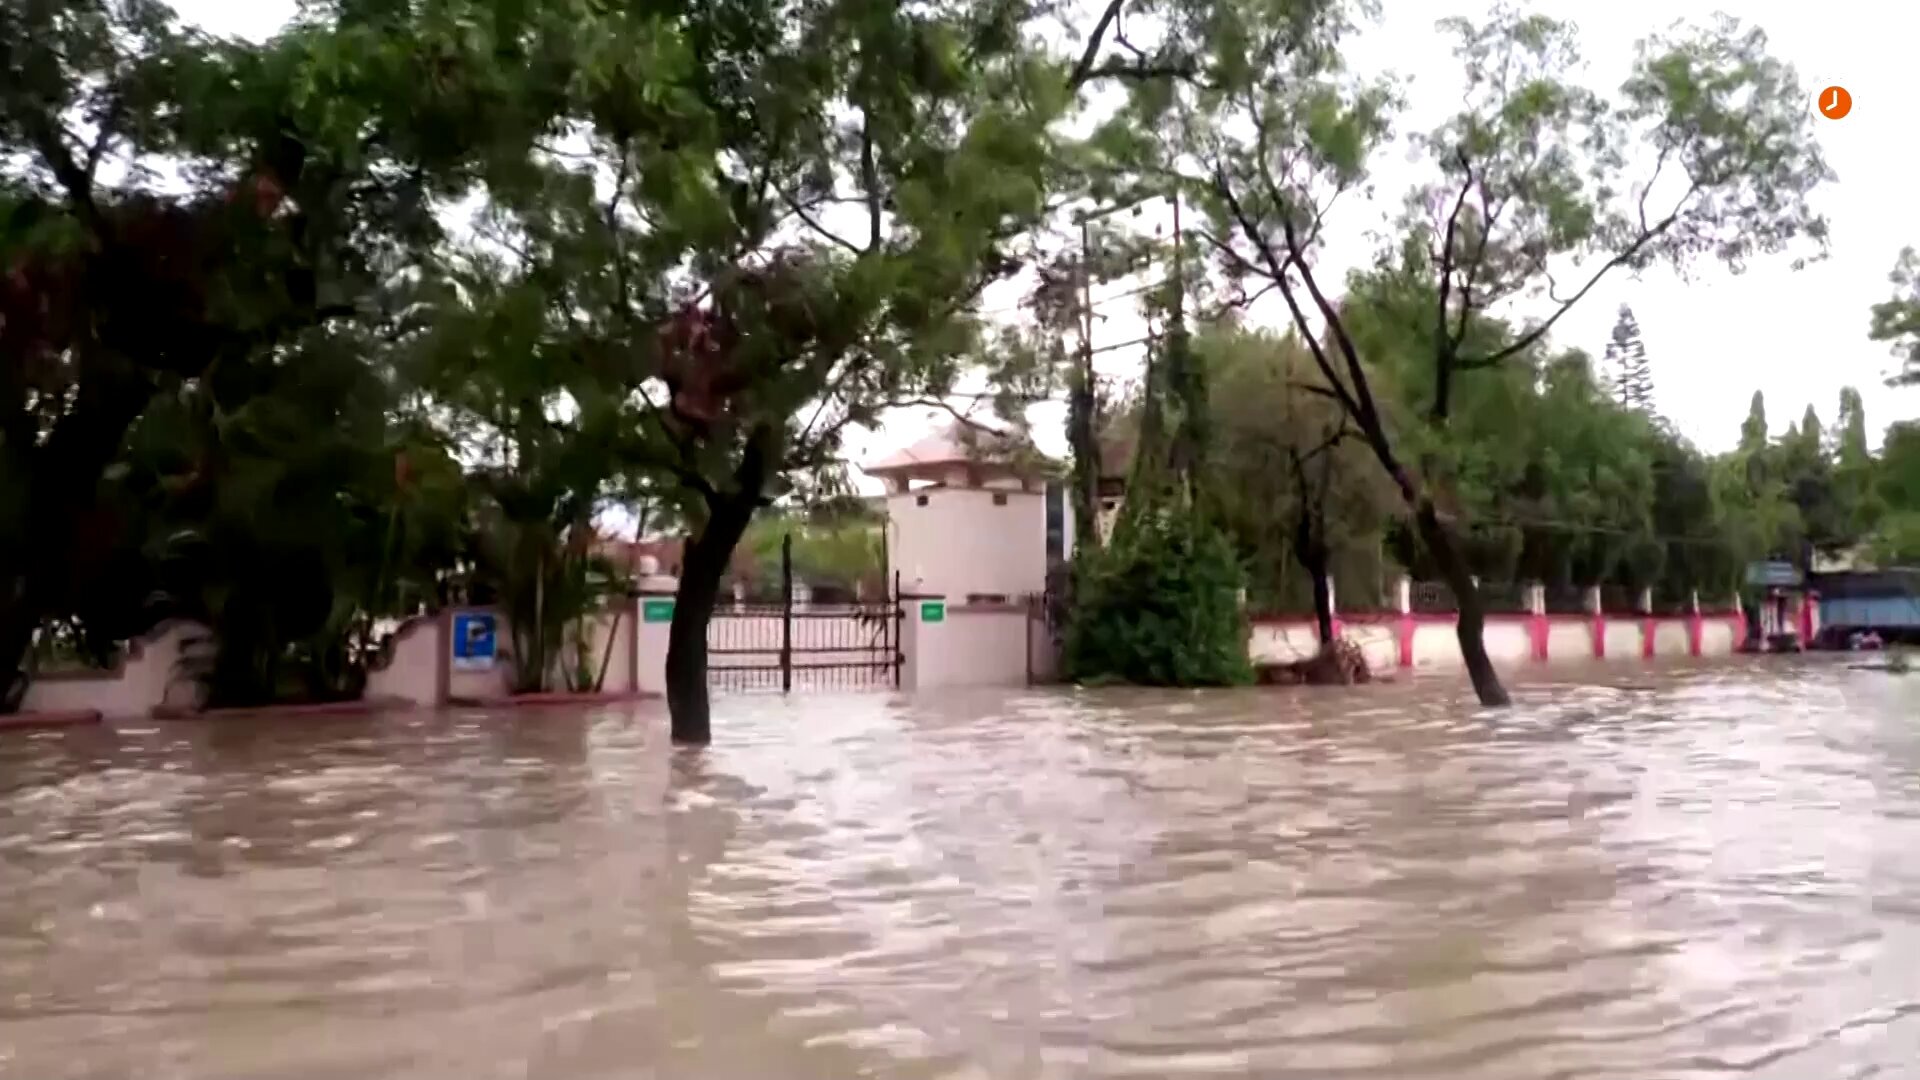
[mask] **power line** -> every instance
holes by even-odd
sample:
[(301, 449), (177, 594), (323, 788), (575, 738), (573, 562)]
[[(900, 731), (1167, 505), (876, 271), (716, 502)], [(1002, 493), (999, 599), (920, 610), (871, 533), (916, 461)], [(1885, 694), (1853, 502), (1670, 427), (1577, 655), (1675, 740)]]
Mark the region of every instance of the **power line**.
[[(1148, 293), (1163, 287), (1171, 282), (1171, 278), (1165, 278), (1155, 282), (1103, 296), (1092, 301), (1091, 306), (1097, 309), (1104, 305)], [(983, 310), (976, 312), (980, 317), (1014, 313), (1024, 310), (1027, 306), (1026, 300), (1016, 303)]]

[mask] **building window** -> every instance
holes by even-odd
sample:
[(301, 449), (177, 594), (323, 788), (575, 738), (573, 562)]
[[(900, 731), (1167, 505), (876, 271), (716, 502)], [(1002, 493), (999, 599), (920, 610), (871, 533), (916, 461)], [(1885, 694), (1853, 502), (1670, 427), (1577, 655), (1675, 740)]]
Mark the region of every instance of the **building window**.
[(994, 493), (992, 500), (994, 506), (1005, 506), (1008, 502), (1008, 496), (1004, 493)]

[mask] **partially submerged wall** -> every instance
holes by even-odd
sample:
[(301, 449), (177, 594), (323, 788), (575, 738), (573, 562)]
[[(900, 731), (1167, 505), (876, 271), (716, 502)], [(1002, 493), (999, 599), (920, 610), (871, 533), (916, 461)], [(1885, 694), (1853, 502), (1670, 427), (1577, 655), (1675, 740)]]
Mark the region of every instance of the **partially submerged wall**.
[(22, 707), (22, 712), (47, 713), (94, 711), (108, 718), (149, 716), (158, 706), (190, 706), (199, 698), (199, 686), (182, 667), (181, 657), (207, 638), (208, 630), (196, 623), (170, 619), (144, 635), (129, 641), (119, 661), (109, 669), (50, 672), (36, 677), (27, 690)]

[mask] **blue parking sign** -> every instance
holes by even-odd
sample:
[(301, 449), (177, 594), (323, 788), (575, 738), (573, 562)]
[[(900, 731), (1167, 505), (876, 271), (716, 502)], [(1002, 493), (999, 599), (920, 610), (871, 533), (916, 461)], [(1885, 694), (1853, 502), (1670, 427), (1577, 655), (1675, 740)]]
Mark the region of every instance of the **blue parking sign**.
[(452, 625), (452, 667), (461, 670), (488, 670), (494, 667), (497, 657), (497, 618), (492, 612), (461, 612), (454, 615)]

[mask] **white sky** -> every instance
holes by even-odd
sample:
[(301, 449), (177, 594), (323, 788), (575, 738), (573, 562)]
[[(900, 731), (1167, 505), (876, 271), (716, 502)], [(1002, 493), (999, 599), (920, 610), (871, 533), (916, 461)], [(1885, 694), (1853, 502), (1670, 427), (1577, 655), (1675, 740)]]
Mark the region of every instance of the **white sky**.
[[(1885, 277), (1902, 245), (1920, 245), (1920, 201), (1913, 181), (1920, 172), (1920, 151), (1911, 126), (1920, 116), (1920, 76), (1912, 51), (1920, 36), (1920, 4), (1882, 2), (1779, 0), (1614, 0), (1610, 3), (1536, 0), (1529, 7), (1578, 23), (1592, 87), (1611, 90), (1626, 75), (1635, 40), (1678, 19), (1704, 19), (1721, 10), (1767, 30), (1774, 52), (1797, 68), (1810, 96), (1829, 83), (1846, 86), (1855, 98), (1852, 113), (1840, 121), (1817, 120), (1824, 150), (1839, 179), (1817, 198), (1832, 224), (1832, 257), (1796, 273), (1782, 259), (1758, 260), (1741, 276), (1703, 265), (1686, 284), (1663, 272), (1609, 278), (1556, 326), (1553, 341), (1600, 356), (1623, 301), (1635, 309), (1653, 367), (1659, 408), (1701, 447), (1716, 451), (1734, 444), (1753, 389), (1764, 391), (1775, 432), (1798, 420), (1810, 402), (1831, 426), (1840, 388), (1854, 385), (1864, 396), (1871, 439), (1896, 420), (1920, 417), (1920, 389), (1890, 390), (1881, 383), (1892, 362), (1884, 347), (1866, 339), (1868, 307), (1890, 293)], [(1401, 130), (1426, 130), (1458, 100), (1452, 40), (1434, 31), (1434, 19), (1448, 14), (1482, 15), (1486, 0), (1441, 4), (1418, 0), (1384, 0), (1385, 15), (1348, 53), (1359, 70), (1387, 69), (1410, 78)], [(1330, 227), (1341, 233), (1328, 257), (1341, 263), (1365, 257), (1365, 237), (1402, 198), (1404, 157), (1389, 150), (1375, 162), (1379, 196), (1372, 206), (1358, 200), (1338, 211)], [(216, 32), (265, 37), (292, 13), (293, 0), (173, 0), (183, 18)], [(925, 434), (930, 417), (902, 416), (850, 446), (852, 460), (865, 461)], [(1142, 328), (1112, 306), (1099, 335), (1102, 344), (1138, 337)], [(1103, 358), (1102, 370), (1120, 375), (1138, 367), (1137, 351), (1116, 351)], [(1035, 416), (1044, 448), (1058, 451), (1063, 445), (1049, 410)]]

